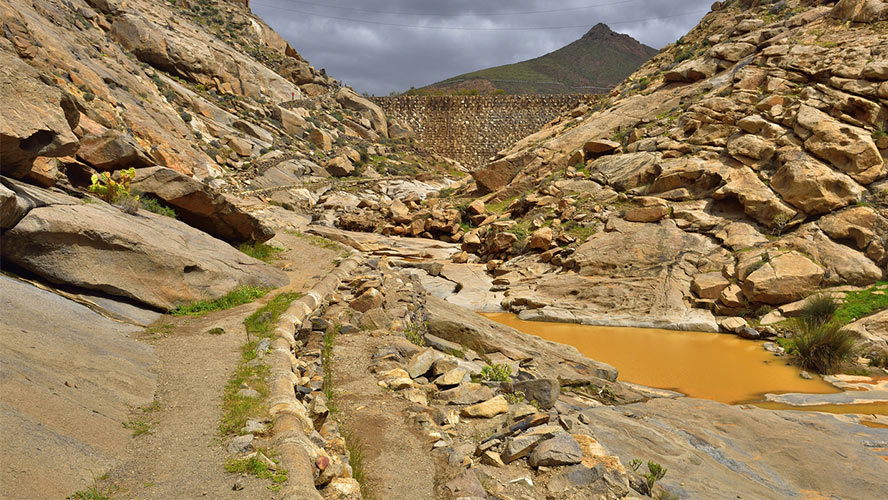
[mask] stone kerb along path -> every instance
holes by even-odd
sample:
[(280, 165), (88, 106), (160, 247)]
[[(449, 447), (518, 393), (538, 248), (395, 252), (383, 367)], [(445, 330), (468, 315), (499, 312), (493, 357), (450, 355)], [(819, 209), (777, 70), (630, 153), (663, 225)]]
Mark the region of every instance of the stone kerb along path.
[(563, 94), (559, 95), (447, 96), (420, 96), (376, 97), (372, 100), (392, 119), (408, 124), (415, 132), (418, 139), (435, 152), (456, 160), (471, 168), (479, 167), (497, 152), (540, 129), (547, 123), (583, 103), (596, 101), (602, 97), (594, 94)]
[(289, 473), (289, 478), (282, 491), (282, 500), (323, 500), (315, 485), (316, 453), (317, 447), (309, 438), (314, 429), (306, 407), (297, 399), (295, 389), (299, 376), (294, 350), (299, 346), (294, 334), (302, 324), (338, 287), (342, 279), (357, 268), (362, 258), (352, 255), (339, 264), (336, 269), (301, 298), (293, 302), (281, 317), (276, 327), (274, 340), (271, 345), (270, 358), (271, 383), (269, 401), (270, 413), (273, 420), (273, 442), (280, 455), (281, 464)]

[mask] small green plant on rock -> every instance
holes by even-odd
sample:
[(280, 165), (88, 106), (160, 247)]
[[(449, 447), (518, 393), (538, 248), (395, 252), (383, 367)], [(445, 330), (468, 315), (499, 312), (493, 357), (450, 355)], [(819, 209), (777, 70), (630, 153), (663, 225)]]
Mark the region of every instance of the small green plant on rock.
[(658, 463), (652, 461), (648, 461), (647, 464), (649, 472), (644, 475), (649, 496), (653, 496), (654, 485), (665, 476), (667, 469), (663, 467)]
[(500, 364), (495, 363), (495, 364), (483, 366), (481, 370), (481, 376), (482, 380), (489, 381), (503, 382), (508, 381), (512, 373), (512, 370), (510, 366), (504, 363)]
[(112, 495), (116, 492), (116, 488), (104, 485), (104, 483), (108, 478), (107, 474), (100, 476), (93, 475), (93, 484), (85, 489), (80, 490), (69, 496), (68, 496), (66, 500), (112, 500)]
[[(128, 169), (119, 171), (119, 180), (115, 180), (108, 172), (103, 172), (99, 174), (93, 174), (91, 177), (91, 184), (88, 189), (95, 194), (108, 203), (116, 203), (124, 199), (131, 198), (130, 187), (131, 182), (135, 176), (135, 168)], [(138, 195), (132, 198), (138, 199)]]
[(524, 393), (520, 392), (514, 392), (510, 393), (503, 394), (508, 403), (512, 405), (524, 402), (525, 401), (525, 397)]
[(145, 421), (137, 420), (130, 420), (122, 424), (124, 428), (131, 430), (133, 438), (135, 437), (150, 433), (151, 429), (150, 423)]
[(424, 334), (427, 329), (427, 322), (412, 321), (406, 324), (404, 332), (406, 338), (414, 344), (420, 347), (425, 347), (426, 345)]

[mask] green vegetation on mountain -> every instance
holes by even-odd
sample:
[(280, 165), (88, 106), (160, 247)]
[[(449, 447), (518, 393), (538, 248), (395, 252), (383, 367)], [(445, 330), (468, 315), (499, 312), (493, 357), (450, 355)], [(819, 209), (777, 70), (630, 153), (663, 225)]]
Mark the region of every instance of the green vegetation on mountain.
[(512, 94), (594, 93), (603, 93), (623, 80), (645, 62), (656, 54), (657, 50), (642, 44), (627, 35), (614, 32), (604, 24), (599, 23), (578, 40), (558, 50), (531, 60), (485, 69), (453, 77), (420, 89), (411, 89), (405, 94), (412, 95), (485, 94), (503, 93)]

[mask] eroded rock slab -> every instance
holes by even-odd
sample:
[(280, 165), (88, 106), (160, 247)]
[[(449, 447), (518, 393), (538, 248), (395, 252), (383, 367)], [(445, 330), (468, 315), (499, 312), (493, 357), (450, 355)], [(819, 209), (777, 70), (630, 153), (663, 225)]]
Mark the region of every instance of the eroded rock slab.
[(106, 318), (81, 305), (55, 294), (11, 278), (0, 276), (0, 318), (0, 417), (0, 446), (3, 450), (3, 462), (16, 466), (0, 468), (0, 480), (5, 498), (33, 498), (38, 491), (53, 498), (63, 498), (93, 481), (94, 475), (110, 468), (125, 454), (132, 432), (122, 426), (131, 408), (149, 404), (155, 395), (156, 375), (153, 371), (155, 360), (152, 347), (127, 338), (139, 328)]
[(884, 449), (868, 447), (866, 442), (885, 442), (888, 438), (888, 429), (876, 429), (845, 422), (829, 414), (765, 410), (743, 406), (731, 406), (705, 400), (682, 398), (678, 399), (656, 399), (643, 403), (614, 407), (593, 408), (582, 412), (595, 422), (595, 434), (599, 441), (625, 463), (637, 458), (656, 461), (669, 470), (661, 484), (681, 498), (723, 498), (726, 491), (745, 499), (832, 497), (850, 500), (865, 500), (883, 497), (888, 467)]
[(70, 204), (50, 204), (34, 208), (12, 229), (4, 233), (1, 245), (3, 258), (55, 283), (66, 284), (133, 299), (160, 309), (168, 309), (200, 299), (215, 299), (242, 285), (269, 287), (284, 286), (288, 281), (284, 273), (244, 254), (223, 242), (174, 219), (142, 211), (135, 215), (129, 215), (116, 208), (100, 202), (84, 204), (62, 194), (52, 194), (55, 199), (70, 200)]

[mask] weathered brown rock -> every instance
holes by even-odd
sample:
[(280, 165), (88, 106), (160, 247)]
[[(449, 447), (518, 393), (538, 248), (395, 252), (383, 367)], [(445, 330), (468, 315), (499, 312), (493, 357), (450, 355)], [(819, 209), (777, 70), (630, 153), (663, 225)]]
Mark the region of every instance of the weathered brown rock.
[(42, 82), (37, 71), (17, 57), (6, 52), (0, 52), (0, 114), (3, 118), (0, 122), (0, 160), (4, 175), (21, 178), (30, 170), (33, 159), (39, 156), (54, 157), (71, 155), (77, 150), (78, 140), (71, 130), (77, 125), (79, 114), (69, 96), (61, 91)]
[(822, 268), (801, 254), (794, 252), (788, 252), (772, 258), (769, 262), (765, 262), (757, 269), (746, 276), (741, 285), (745, 296), (754, 302), (770, 304), (781, 304), (794, 301), (808, 295), (817, 289), (820, 285), (824, 272)]
[(710, 49), (709, 54), (714, 57), (732, 62), (736, 62), (745, 57), (755, 52), (755, 46), (751, 44), (743, 42), (725, 42), (714, 46)]
[(622, 191), (650, 183), (661, 172), (657, 163), (658, 157), (652, 153), (638, 152), (607, 156), (598, 159), (586, 166), (592, 179)]
[(881, 174), (884, 162), (869, 133), (864, 129), (843, 123), (812, 107), (803, 105), (798, 112), (797, 123), (812, 133), (805, 141), (805, 147), (813, 154), (825, 160), (838, 169), (865, 185), (874, 181)]
[(233, 199), (226, 195), (215, 193), (207, 186), (174, 170), (162, 166), (136, 170), (136, 176), (131, 185), (131, 189), (137, 192), (150, 194), (175, 208), (178, 218), (188, 224), (221, 239), (232, 242), (252, 241), (263, 242), (274, 237), (274, 231), (254, 216), (240, 208)]
[(87, 136), (82, 139), (80, 147), (77, 152), (77, 157), (98, 170), (105, 171), (132, 168), (141, 168), (153, 166), (155, 163), (146, 152), (133, 138), (116, 131), (109, 131), (100, 136)]
[(362, 313), (374, 308), (380, 307), (384, 301), (384, 297), (380, 291), (375, 288), (370, 288), (350, 302), (350, 307)]
[(329, 133), (325, 131), (316, 128), (312, 129), (309, 135), (309, 139), (314, 146), (323, 151), (328, 151), (332, 149), (332, 139)]
[(881, 19), (888, 19), (888, 6), (883, 2), (879, 0), (840, 0), (829, 13), (829, 16), (844, 21), (851, 21), (869, 23), (877, 21)]
[(712, 59), (696, 58), (684, 62), (664, 73), (664, 81), (689, 82), (693, 82), (711, 77), (717, 72), (718, 68), (717, 62)]
[(6, 232), (2, 240), (2, 254), (4, 258), (50, 281), (130, 298), (160, 309), (168, 309), (201, 299), (216, 299), (241, 285), (275, 287), (285, 285), (289, 281), (282, 272), (243, 254), (227, 244), (174, 219), (141, 211), (136, 215), (130, 215), (103, 203), (82, 204), (72, 199), (69, 205), (55, 204), (34, 208), (12, 229)]
[(324, 166), (328, 173), (334, 177), (345, 177), (351, 174), (355, 169), (351, 162), (347, 157), (341, 155), (333, 158), (325, 163)]
[(724, 289), (728, 287), (730, 283), (719, 271), (714, 272), (709, 272), (696, 275), (693, 280), (691, 290), (701, 298), (708, 299), (718, 299)]
[(348, 109), (367, 114), (369, 118), (374, 130), (382, 136), (387, 138), (388, 132), (386, 118), (382, 110), (375, 104), (359, 95), (347, 88), (343, 87), (336, 94), (336, 100), (344, 107)]
[(585, 143), (583, 146), (583, 152), (587, 154), (595, 155), (608, 154), (614, 151), (620, 147), (620, 143), (608, 139), (600, 138)]
[[(888, 221), (876, 213), (871, 207), (860, 206), (824, 216), (818, 222), (819, 227), (834, 240), (841, 241), (851, 241), (860, 250), (866, 251), (868, 256), (884, 255), (886, 242), (882, 241), (882, 236), (888, 234)], [(878, 263), (881, 259), (874, 258)]]
[(543, 227), (534, 232), (531, 238), (530, 244), (530, 248), (545, 251), (552, 247), (553, 241), (553, 233), (551, 227)]
[(771, 179), (771, 186), (784, 200), (808, 214), (820, 214), (829, 212), (845, 206), (856, 200), (864, 190), (852, 179), (844, 174), (836, 172), (818, 161), (806, 155), (799, 155), (785, 161)]

